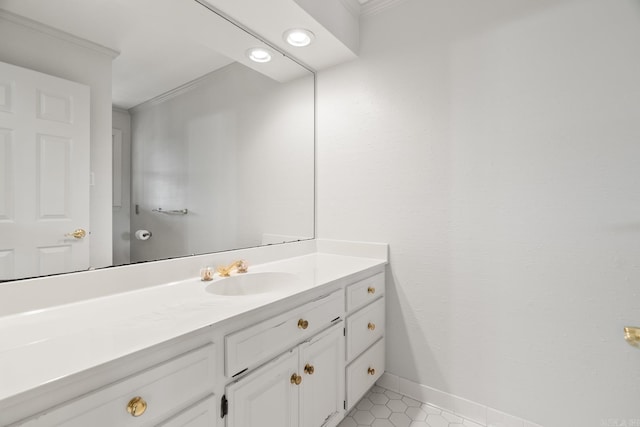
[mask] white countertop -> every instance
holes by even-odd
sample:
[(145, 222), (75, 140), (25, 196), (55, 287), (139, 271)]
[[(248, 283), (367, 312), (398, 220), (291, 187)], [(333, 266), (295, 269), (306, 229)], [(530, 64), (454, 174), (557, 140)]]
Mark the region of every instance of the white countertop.
[(274, 292), (242, 296), (218, 296), (205, 291), (206, 286), (212, 282), (202, 282), (198, 277), (69, 304), (0, 317), (0, 401), (68, 376), (78, 373), (210, 325), (214, 325), (237, 316), (304, 292), (327, 285), (340, 279), (386, 264), (386, 259), (369, 258), (321, 253), (314, 253), (252, 266), (247, 274), (258, 272), (284, 272), (296, 274), (300, 280), (297, 286), (278, 293)]

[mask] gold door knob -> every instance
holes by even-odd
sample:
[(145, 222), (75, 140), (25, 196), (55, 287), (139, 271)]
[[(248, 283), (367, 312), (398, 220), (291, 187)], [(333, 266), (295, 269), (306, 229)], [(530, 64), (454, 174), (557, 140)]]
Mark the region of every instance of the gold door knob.
[(303, 329), (307, 329), (309, 324), (309, 322), (308, 321), (303, 319), (299, 319), (298, 324), (298, 328)]
[(70, 233), (65, 234), (65, 237), (72, 237), (76, 239), (83, 239), (86, 235), (87, 234), (85, 230), (80, 228), (81, 229), (77, 229)]
[(367, 373), (368, 371), (368, 374), (373, 376), (374, 374), (375, 376), (375, 369), (371, 367), (369, 367)]
[(374, 331), (376, 327), (375, 323), (369, 322), (367, 327), (368, 327), (369, 330)]
[(290, 380), (291, 384), (298, 385), (300, 385), (302, 381), (302, 377), (300, 376), (295, 373), (291, 376)]
[(368, 286), (367, 292), (370, 294), (374, 294), (376, 290), (375, 287), (371, 287), (373, 286), (369, 287)]
[(127, 412), (134, 417), (138, 417), (142, 415), (146, 411), (147, 407), (147, 403), (141, 396), (136, 396), (129, 401), (127, 407)]
[(314, 366), (309, 364), (306, 364), (304, 368), (304, 372), (309, 375), (313, 375), (315, 370)]

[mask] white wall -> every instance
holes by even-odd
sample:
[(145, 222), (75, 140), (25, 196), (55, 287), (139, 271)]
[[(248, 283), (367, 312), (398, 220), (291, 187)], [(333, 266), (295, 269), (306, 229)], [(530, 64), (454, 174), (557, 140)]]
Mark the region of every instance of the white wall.
[[(113, 214), (113, 265), (121, 265), (130, 263), (130, 248), (131, 234), (130, 230), (131, 220), (131, 129), (131, 117), (128, 111), (113, 108), (113, 112), (112, 127), (121, 133), (121, 148), (120, 153), (113, 152), (113, 191), (114, 195)], [(120, 190), (120, 196), (116, 202), (116, 190), (115, 186), (119, 184)], [(115, 157), (119, 154), (119, 158)]]
[(390, 242), (391, 252), (388, 300), (388, 372), (547, 426), (600, 426), (603, 419), (639, 420), (640, 352), (623, 342), (622, 326), (640, 323), (640, 261), (640, 178), (638, 164), (640, 157), (640, 5), (634, 0), (490, 0), (479, 2), (456, 0), (407, 0), (394, 8), (361, 20), (361, 58), (318, 74), (318, 237)]
[[(193, 253), (202, 253), (261, 245), (264, 233), (313, 237), (313, 155), (313, 89), (312, 76), (281, 84), (236, 62), (163, 99), (132, 108), (133, 188), (132, 203), (140, 205), (140, 215), (132, 214), (132, 230), (149, 229), (153, 235), (149, 241), (132, 241), (132, 261), (163, 258)], [(186, 216), (165, 215), (151, 212), (155, 208), (172, 209), (189, 209)]]
[(91, 267), (100, 267), (110, 265), (112, 256), (111, 189), (111, 68), (112, 56), (50, 35), (7, 19), (0, 14), (0, 61), (9, 63), (87, 85), (90, 87), (91, 123), (91, 170), (94, 174), (95, 185), (91, 187), (91, 204), (90, 208), (91, 222)]

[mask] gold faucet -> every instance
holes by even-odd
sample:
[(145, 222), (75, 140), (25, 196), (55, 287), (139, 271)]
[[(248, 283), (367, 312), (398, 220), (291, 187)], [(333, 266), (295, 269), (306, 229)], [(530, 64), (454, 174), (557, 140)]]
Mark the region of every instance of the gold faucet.
[(225, 267), (226, 266), (220, 266), (216, 268), (216, 272), (222, 277), (229, 277), (231, 272), (235, 269), (239, 273), (246, 273), (248, 270), (248, 266), (245, 260), (238, 260)]

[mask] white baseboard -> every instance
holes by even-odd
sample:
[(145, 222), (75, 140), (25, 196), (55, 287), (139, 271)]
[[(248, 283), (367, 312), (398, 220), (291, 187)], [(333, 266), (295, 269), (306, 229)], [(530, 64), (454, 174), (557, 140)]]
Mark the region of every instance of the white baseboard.
[(389, 373), (385, 372), (377, 382), (379, 386), (404, 395), (422, 402), (435, 406), (486, 427), (543, 427), (532, 422), (510, 415), (489, 407), (433, 388), (428, 386), (416, 383)]

